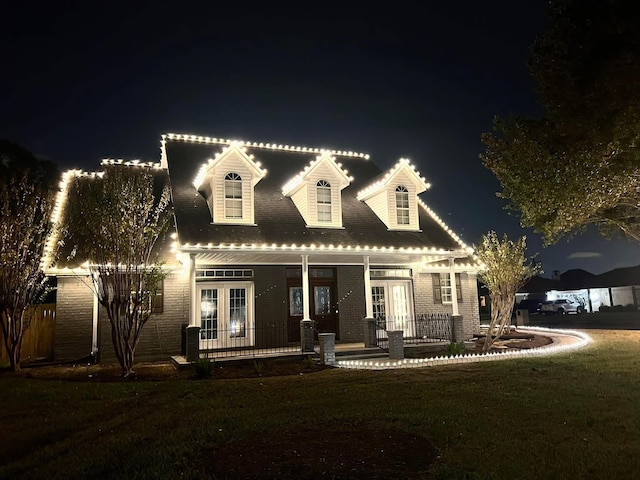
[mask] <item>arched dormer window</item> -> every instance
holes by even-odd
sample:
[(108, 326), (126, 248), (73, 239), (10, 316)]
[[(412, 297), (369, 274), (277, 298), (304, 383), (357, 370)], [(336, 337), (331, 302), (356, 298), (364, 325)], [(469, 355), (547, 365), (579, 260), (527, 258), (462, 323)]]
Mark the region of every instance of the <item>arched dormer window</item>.
[(410, 225), (410, 216), (409, 193), (408, 189), (404, 186), (397, 186), (395, 190), (396, 203), (396, 207), (397, 225)]
[(325, 180), (321, 180), (316, 183), (317, 195), (317, 218), (318, 222), (332, 222), (332, 208), (331, 187), (330, 183)]
[(242, 177), (238, 174), (233, 172), (225, 175), (224, 180), (225, 204), (225, 218), (232, 219), (240, 219), (243, 217), (242, 206)]

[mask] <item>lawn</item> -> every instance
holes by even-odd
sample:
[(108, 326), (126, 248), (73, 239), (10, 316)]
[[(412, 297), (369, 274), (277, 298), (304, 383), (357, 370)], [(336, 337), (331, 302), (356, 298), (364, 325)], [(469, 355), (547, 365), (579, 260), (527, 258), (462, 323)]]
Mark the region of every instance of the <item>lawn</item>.
[(546, 357), (462, 365), (386, 371), (357, 371), (333, 369), (295, 375), (230, 379), (112, 382), (46, 380), (16, 377), (8, 373), (0, 374), (0, 478), (279, 478), (451, 478), (492, 479), (633, 478), (640, 469), (640, 332), (636, 331), (589, 331), (595, 342), (580, 351)]

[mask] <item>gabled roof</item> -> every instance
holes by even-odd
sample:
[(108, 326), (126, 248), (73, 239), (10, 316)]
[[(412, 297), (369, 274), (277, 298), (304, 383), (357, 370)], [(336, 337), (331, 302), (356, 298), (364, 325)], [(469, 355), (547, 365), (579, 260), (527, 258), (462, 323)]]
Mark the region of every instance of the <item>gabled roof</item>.
[(570, 289), (578, 289), (587, 288), (594, 285), (597, 276), (589, 272), (582, 269), (572, 269), (565, 272), (560, 275), (561, 281), (565, 288)]
[(211, 171), (217, 168), (227, 158), (232, 154), (236, 153), (243, 159), (245, 163), (253, 172), (255, 177), (262, 178), (266, 174), (266, 170), (262, 168), (260, 162), (254, 162), (253, 157), (247, 154), (246, 150), (240, 142), (233, 142), (229, 145), (224, 147), (222, 151), (215, 154), (214, 158), (210, 158), (204, 163), (200, 167), (193, 182), (196, 189), (200, 189), (202, 183), (209, 173)]
[(283, 186), (282, 191), (283, 195), (288, 196), (292, 193), (317, 169), (323, 165), (328, 165), (330, 169), (334, 171), (337, 177), (341, 180), (340, 187), (342, 189), (349, 185), (353, 178), (349, 176), (348, 171), (344, 170), (341, 164), (336, 163), (335, 158), (328, 151), (323, 151), (320, 155), (313, 160), (300, 172), (291, 179)]
[(318, 149), (249, 142), (242, 142), (248, 153), (270, 172), (255, 188), (255, 226), (212, 224), (205, 198), (195, 190), (192, 181), (200, 165), (220, 151), (232, 141), (205, 137), (170, 134), (162, 137), (162, 156), (168, 167), (179, 241), (181, 246), (234, 245), (256, 246), (265, 245), (309, 245), (341, 248), (345, 247), (368, 246), (377, 248), (430, 249), (445, 251), (466, 251), (467, 247), (444, 224), (439, 218), (424, 205), (418, 209), (422, 231), (388, 231), (384, 224), (368, 206), (357, 199), (357, 192), (372, 184), (382, 173), (374, 163), (368, 160), (368, 155), (338, 150), (328, 150), (354, 179), (342, 192), (343, 229), (309, 228), (291, 200), (283, 195), (282, 186), (287, 180), (293, 178), (306, 168), (323, 149)]
[[(81, 245), (74, 245), (73, 239), (61, 239), (59, 228), (55, 228), (48, 239), (42, 262), (46, 274), (72, 274), (85, 269), (84, 265), (89, 259), (84, 253)], [(59, 227), (63, 220), (67, 203), (74, 200), (69, 198), (68, 184), (76, 177), (99, 177), (105, 172), (101, 170), (90, 172), (71, 169), (63, 173), (61, 177), (60, 186), (55, 202), (51, 218), (53, 223)], [(120, 159), (103, 159), (100, 165), (121, 165), (134, 168), (145, 168), (152, 174), (155, 194), (160, 195), (168, 179), (166, 170), (160, 168), (160, 164), (151, 162), (141, 162), (137, 160), (127, 161)], [(175, 252), (173, 248), (175, 232), (174, 224), (170, 224), (168, 230), (163, 237), (159, 238), (154, 247), (153, 254), (157, 254), (167, 267), (171, 267), (177, 263)], [(58, 245), (57, 259), (54, 258), (55, 245)]]
[(614, 269), (597, 276), (597, 284), (602, 287), (614, 287), (621, 286), (640, 285), (640, 265), (632, 267), (627, 267)]
[(385, 188), (396, 176), (402, 172), (407, 172), (417, 187), (417, 194), (421, 193), (428, 189), (430, 186), (426, 181), (416, 170), (407, 158), (401, 158), (391, 169), (375, 178), (363, 189), (358, 192), (357, 196), (358, 200), (365, 200)]

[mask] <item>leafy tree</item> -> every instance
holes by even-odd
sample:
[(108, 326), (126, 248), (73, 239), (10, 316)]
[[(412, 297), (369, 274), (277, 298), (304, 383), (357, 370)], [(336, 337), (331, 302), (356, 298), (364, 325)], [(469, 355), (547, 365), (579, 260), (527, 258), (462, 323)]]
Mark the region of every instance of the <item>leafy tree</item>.
[(0, 314), (0, 322), (5, 346), (9, 356), (10, 366), (13, 371), (20, 371), (22, 342), (24, 334), (30, 324), (30, 319), (25, 313), (29, 306), (40, 301), (48, 291), (48, 283), (41, 266), (45, 243), (51, 227), (50, 223), (51, 201), (52, 191), (49, 187), (57, 178), (57, 168), (50, 162), (41, 162), (25, 149), (14, 143), (0, 139), (0, 222)]
[(100, 175), (76, 176), (69, 189), (69, 200), (64, 222), (66, 242), (70, 243), (76, 258), (87, 261), (92, 276), (95, 293), (99, 302), (106, 310), (111, 328), (111, 336), (116, 356), (121, 367), (123, 376), (127, 377), (134, 373), (133, 368), (135, 353), (143, 328), (151, 314), (151, 301), (165, 276), (154, 252), (155, 243), (166, 231), (170, 217), (168, 185), (157, 185), (157, 178), (144, 167), (115, 165), (106, 167)]
[(483, 264), (480, 277), (488, 289), (491, 302), (491, 321), (483, 347), (483, 352), (487, 352), (509, 327), (517, 291), (533, 276), (540, 272), (539, 264), (526, 258), (526, 237), (522, 236), (515, 242), (508, 239), (505, 234), (501, 241), (493, 230), (482, 237), (480, 245), (475, 248), (476, 254)]
[(528, 63), (530, 71), (538, 86), (538, 92), (544, 112), (540, 118), (515, 117), (494, 119), (494, 131), (481, 136), (486, 149), (481, 158), (485, 166), (495, 174), (502, 186), (499, 196), (509, 201), (507, 208), (520, 212), (521, 224), (542, 233), (548, 245), (567, 235), (572, 236), (593, 223), (607, 236), (620, 232), (640, 241), (640, 28), (640, 10), (634, 0), (567, 0), (551, 2), (549, 8), (550, 27), (533, 42)]

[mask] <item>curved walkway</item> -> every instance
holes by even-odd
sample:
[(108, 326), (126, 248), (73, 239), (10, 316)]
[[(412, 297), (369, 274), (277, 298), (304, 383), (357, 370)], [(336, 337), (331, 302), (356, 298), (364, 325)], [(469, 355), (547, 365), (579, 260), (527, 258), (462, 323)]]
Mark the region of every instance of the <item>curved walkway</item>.
[(386, 359), (372, 360), (347, 360), (337, 361), (335, 366), (342, 368), (378, 370), (402, 368), (409, 368), (478, 362), (530, 357), (548, 355), (575, 350), (588, 345), (591, 341), (591, 337), (584, 332), (573, 330), (556, 329), (541, 327), (518, 327), (518, 330), (542, 334), (552, 338), (552, 343), (541, 347), (526, 349), (484, 354), (475, 354), (449, 357), (449, 356), (429, 358), (417, 358), (397, 360)]

